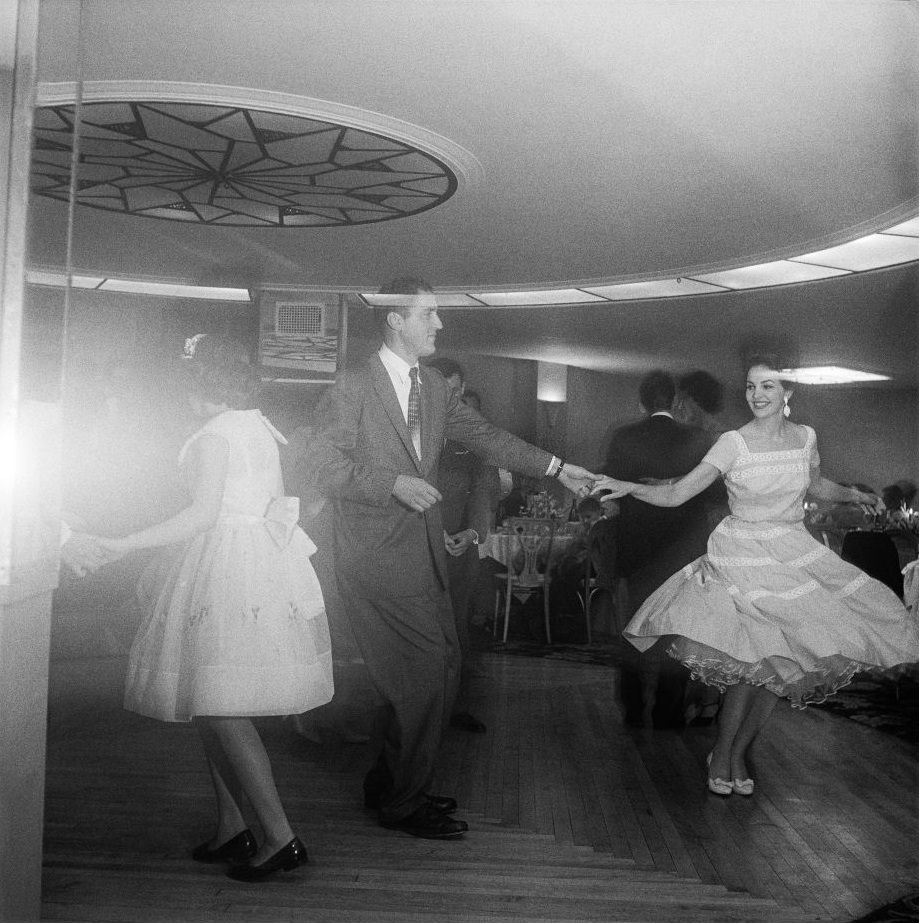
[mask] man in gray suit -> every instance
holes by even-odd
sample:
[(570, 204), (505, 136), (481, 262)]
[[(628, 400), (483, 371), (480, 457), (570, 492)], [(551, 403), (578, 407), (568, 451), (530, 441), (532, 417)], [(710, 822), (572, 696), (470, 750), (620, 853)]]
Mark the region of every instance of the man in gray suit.
[(418, 359), (434, 353), (437, 332), (442, 328), (435, 297), (426, 282), (403, 278), (383, 288), (388, 304), (376, 311), (384, 345), (361, 367), (344, 371), (318, 407), (318, 429), (306, 459), (323, 491), (335, 499), (335, 564), (341, 595), (369, 675), (386, 707), (380, 730), (383, 743), (379, 758), (365, 779), (365, 805), (378, 809), (381, 825), (426, 838), (447, 839), (462, 836), (468, 825), (450, 816), (457, 806), (453, 798), (428, 794), (436, 756), (456, 693), (460, 654), (450, 602), (440, 494), (434, 485), (445, 438), (460, 442), (487, 461), (534, 477), (555, 476), (569, 489), (584, 495), (594, 476), (493, 426), (462, 401), (439, 373), (418, 366)]

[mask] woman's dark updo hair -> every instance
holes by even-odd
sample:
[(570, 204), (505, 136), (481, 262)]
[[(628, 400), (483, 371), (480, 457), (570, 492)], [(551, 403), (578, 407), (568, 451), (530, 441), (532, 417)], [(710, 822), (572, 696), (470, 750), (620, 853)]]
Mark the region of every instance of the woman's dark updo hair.
[[(748, 374), (751, 369), (758, 366), (777, 371), (787, 370), (793, 368), (794, 364), (790, 362), (784, 357), (777, 353), (764, 352), (751, 354), (746, 358), (745, 365), (745, 374)], [(790, 379), (780, 378), (779, 380), (784, 389), (791, 389), (797, 387), (797, 383)]]
[(249, 364), (247, 352), (242, 343), (219, 334), (200, 334), (188, 341), (194, 345), (186, 347), (187, 365), (190, 391), (202, 399), (217, 404), (225, 404), (234, 409), (249, 409), (255, 405), (261, 382), (257, 371)]

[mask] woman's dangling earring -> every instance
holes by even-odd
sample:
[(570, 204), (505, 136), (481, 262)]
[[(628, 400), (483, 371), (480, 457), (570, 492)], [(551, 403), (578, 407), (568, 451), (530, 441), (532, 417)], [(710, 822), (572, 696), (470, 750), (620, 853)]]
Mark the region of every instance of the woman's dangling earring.
[(789, 402), (789, 397), (786, 395), (784, 398), (783, 416), (786, 418), (790, 417), (791, 413)]

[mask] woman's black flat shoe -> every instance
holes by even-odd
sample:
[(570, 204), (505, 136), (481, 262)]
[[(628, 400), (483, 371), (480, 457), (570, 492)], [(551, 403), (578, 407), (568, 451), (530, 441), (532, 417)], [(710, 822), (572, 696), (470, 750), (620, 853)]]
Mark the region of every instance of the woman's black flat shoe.
[(193, 860), (205, 863), (217, 863), (222, 862), (243, 863), (257, 853), (257, 843), (250, 829), (245, 829), (223, 844), (213, 849), (209, 848), (209, 843), (205, 842), (194, 849), (191, 855)]
[(278, 871), (289, 871), (308, 861), (307, 850), (298, 837), (294, 837), (289, 843), (262, 863), (257, 865), (247, 863), (231, 867), (226, 873), (229, 877), (239, 881), (252, 882), (261, 880)]

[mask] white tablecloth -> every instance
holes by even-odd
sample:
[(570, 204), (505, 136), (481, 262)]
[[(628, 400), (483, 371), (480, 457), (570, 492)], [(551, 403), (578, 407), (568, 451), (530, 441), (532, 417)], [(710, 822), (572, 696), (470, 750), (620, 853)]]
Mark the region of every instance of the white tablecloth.
[[(479, 554), (481, 558), (490, 557), (496, 560), (503, 565), (507, 567), (512, 553), (520, 554), (520, 550), (516, 535), (506, 532), (497, 532), (489, 535), (479, 546)], [(552, 547), (552, 559), (563, 553), (571, 544), (577, 536), (565, 534), (555, 536)]]

